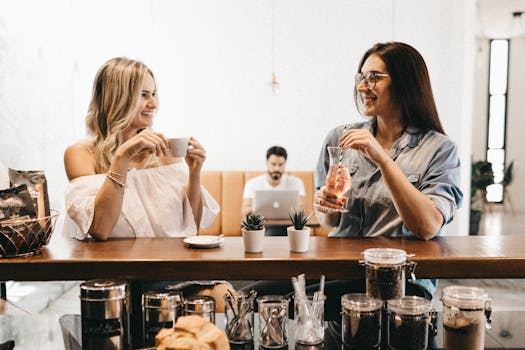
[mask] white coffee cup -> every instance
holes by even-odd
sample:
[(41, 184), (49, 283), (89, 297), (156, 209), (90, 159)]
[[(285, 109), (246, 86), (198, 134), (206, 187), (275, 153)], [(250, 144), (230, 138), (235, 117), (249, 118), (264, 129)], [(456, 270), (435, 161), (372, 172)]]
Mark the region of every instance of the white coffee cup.
[(310, 228), (306, 227), (302, 230), (297, 230), (292, 226), (287, 227), (287, 232), (289, 240), (290, 252), (294, 252), (301, 253), (307, 252), (309, 248), (310, 236)]
[(261, 230), (256, 230), (254, 231), (242, 229), (242, 234), (244, 245), (245, 252), (250, 253), (259, 253), (263, 251), (265, 232), (264, 228)]
[(189, 144), (189, 138), (171, 138), (169, 139), (168, 140), (169, 150), (172, 157), (185, 157)]

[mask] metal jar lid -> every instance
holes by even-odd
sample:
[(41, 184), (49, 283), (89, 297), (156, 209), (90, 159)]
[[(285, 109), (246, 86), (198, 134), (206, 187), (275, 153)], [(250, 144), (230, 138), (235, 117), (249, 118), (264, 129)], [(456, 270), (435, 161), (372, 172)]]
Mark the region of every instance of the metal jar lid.
[(200, 313), (204, 313), (215, 312), (215, 299), (210, 296), (196, 296), (192, 297), (184, 298), (184, 310), (187, 312)]
[(142, 302), (144, 308), (174, 309), (182, 305), (182, 293), (177, 290), (172, 290), (170, 291), (149, 291), (144, 293)]
[(119, 300), (123, 299), (127, 297), (128, 290), (128, 286), (125, 281), (117, 280), (113, 280), (97, 279), (84, 282), (80, 286), (80, 299), (88, 301), (96, 301)]

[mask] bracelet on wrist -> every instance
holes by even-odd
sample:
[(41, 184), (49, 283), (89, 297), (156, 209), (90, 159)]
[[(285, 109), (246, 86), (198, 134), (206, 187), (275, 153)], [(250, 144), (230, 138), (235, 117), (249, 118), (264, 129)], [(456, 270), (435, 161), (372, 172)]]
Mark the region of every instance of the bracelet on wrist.
[(119, 186), (124, 189), (127, 188), (127, 184), (123, 182), (118, 180), (114, 177), (111, 175), (111, 171), (110, 173), (107, 173), (106, 176), (108, 178), (114, 182)]
[(109, 168), (108, 173), (113, 176), (118, 176), (124, 178), (126, 178), (126, 175), (121, 174), (113, 171), (110, 169)]

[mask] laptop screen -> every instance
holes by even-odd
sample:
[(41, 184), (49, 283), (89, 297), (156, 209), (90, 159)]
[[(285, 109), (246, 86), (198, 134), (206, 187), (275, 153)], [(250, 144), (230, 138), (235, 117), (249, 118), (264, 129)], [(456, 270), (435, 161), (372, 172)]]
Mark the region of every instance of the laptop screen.
[(288, 219), (289, 217), (288, 213), (292, 209), (297, 207), (299, 203), (299, 195), (297, 190), (260, 190), (255, 192), (252, 207), (253, 212), (259, 213), (267, 219)]

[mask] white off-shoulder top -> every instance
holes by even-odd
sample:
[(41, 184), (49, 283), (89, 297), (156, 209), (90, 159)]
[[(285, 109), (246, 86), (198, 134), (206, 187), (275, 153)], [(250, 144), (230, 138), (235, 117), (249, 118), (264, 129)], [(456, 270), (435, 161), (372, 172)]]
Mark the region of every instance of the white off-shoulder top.
[[(197, 229), (189, 200), (186, 194), (186, 189), (188, 181), (188, 170), (186, 164), (181, 162), (165, 166), (136, 170), (132, 170), (128, 172), (121, 214), (116, 225), (109, 237), (184, 237), (196, 235)], [(74, 178), (69, 184), (66, 190), (65, 207), (67, 213), (64, 225), (64, 236), (82, 239), (90, 237), (88, 231), (93, 219), (95, 197), (106, 178), (105, 173)], [(218, 202), (201, 186), (203, 207), (200, 228), (208, 228), (213, 222), (220, 209)]]

